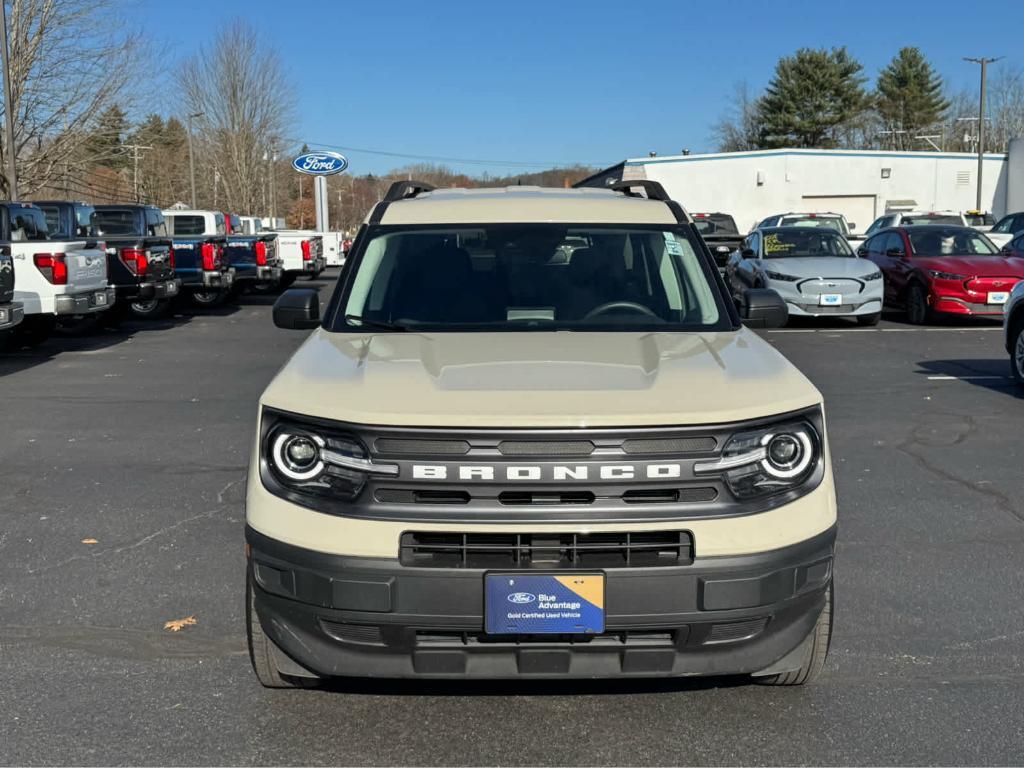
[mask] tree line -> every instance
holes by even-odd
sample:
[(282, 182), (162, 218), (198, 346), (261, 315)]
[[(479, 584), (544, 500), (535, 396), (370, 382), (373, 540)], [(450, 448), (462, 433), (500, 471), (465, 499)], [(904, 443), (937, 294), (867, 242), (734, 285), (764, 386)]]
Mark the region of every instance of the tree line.
[[(803, 48), (777, 62), (773, 76), (762, 93), (754, 96), (745, 82), (735, 86), (732, 105), (712, 128), (718, 151), (727, 152), (787, 147), (914, 150), (977, 151), (977, 91), (950, 92), (941, 76), (917, 47), (903, 47), (877, 77), (872, 90), (867, 89), (863, 66), (843, 47), (828, 49)], [(986, 151), (1005, 152), (1010, 139), (1024, 134), (1024, 70), (1004, 63), (989, 71), (986, 113)]]

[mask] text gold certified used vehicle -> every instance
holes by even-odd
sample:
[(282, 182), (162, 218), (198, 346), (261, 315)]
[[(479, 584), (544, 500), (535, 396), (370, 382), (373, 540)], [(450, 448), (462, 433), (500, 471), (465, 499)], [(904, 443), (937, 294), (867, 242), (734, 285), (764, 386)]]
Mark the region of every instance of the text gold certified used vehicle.
[(261, 683), (274, 687), (307, 686), (334, 676), (422, 678), (582, 678), (746, 674), (775, 685), (808, 683), (822, 671), (831, 638), (836, 499), (821, 395), (802, 374), (746, 325), (777, 326), (787, 321), (786, 305), (772, 290), (746, 290), (737, 309), (689, 215), (654, 182), (637, 180), (602, 189), (436, 189), (414, 182), (395, 183), (361, 228), (335, 291), (321, 314), (317, 291), (293, 288), (278, 299), (273, 315), (280, 328), (315, 329), (263, 393), (247, 489), (247, 620), (252, 665)]

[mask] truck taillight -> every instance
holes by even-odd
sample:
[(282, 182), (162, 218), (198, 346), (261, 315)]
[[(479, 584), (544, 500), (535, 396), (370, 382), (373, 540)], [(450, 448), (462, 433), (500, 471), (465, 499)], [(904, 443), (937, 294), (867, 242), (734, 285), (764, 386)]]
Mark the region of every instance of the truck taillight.
[(148, 268), (148, 258), (145, 250), (130, 248), (125, 248), (120, 250), (120, 258), (127, 268), (134, 274), (139, 277), (146, 275)]
[(266, 266), (267, 262), (267, 252), (266, 243), (261, 241), (255, 242), (255, 252), (256, 264), (259, 266)]
[(304, 261), (308, 261), (312, 259), (312, 254), (311, 241), (305, 240), (301, 242), (302, 257)]
[(168, 262), (169, 266), (172, 272), (175, 268), (175, 255), (173, 247), (169, 248)]
[(216, 269), (216, 253), (215, 246), (211, 243), (204, 243), (201, 247), (202, 268), (206, 271), (212, 271)]
[(68, 272), (64, 254), (38, 253), (33, 256), (34, 263), (37, 269), (41, 272), (48, 282), (54, 285), (66, 285), (68, 281)]

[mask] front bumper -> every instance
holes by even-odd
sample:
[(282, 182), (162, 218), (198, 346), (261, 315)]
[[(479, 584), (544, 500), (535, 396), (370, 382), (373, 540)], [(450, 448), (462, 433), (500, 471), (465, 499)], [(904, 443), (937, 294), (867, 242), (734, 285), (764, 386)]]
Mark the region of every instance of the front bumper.
[(834, 306), (821, 306), (810, 303), (800, 303), (791, 301), (787, 298), (786, 302), (790, 317), (854, 317), (874, 314), (882, 312), (882, 299), (876, 299), (859, 302), (855, 302)]
[(24, 318), (24, 308), (22, 303), (18, 302), (9, 302), (0, 304), (0, 330), (6, 330), (14, 327), (21, 323)]
[(808, 540), (779, 550), (747, 555), (695, 558), (690, 566), (606, 569), (606, 633), (590, 636), (489, 636), (484, 634), (483, 569), (402, 567), (396, 559), (335, 556), (284, 544), (247, 527), (248, 563), (257, 614), (264, 631), (283, 653), (278, 660), (282, 673), (301, 675), (305, 669), (319, 676), (506, 678), (533, 677), (631, 677), (742, 674), (763, 671), (795, 649), (811, 631), (823, 607), (831, 580), (835, 527)]
[(80, 315), (98, 312), (108, 309), (116, 302), (116, 291), (112, 286), (103, 289), (74, 294), (59, 295), (55, 297), (55, 314), (60, 315)]
[(959, 298), (933, 294), (930, 298), (931, 308), (936, 312), (950, 315), (967, 316), (976, 316), (994, 319), (1003, 319), (1005, 310), (1005, 304), (991, 304), (969, 301)]

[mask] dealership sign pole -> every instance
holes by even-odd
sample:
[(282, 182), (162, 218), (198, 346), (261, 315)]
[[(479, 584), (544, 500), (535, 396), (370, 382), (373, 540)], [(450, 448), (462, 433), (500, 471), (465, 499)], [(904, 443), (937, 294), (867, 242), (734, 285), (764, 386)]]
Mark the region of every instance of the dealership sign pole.
[(295, 158), (292, 164), (295, 170), (315, 177), (314, 190), (314, 203), (316, 214), (316, 227), (319, 232), (327, 231), (329, 224), (326, 176), (342, 173), (348, 166), (348, 160), (342, 155), (335, 152), (324, 151), (306, 153)]

